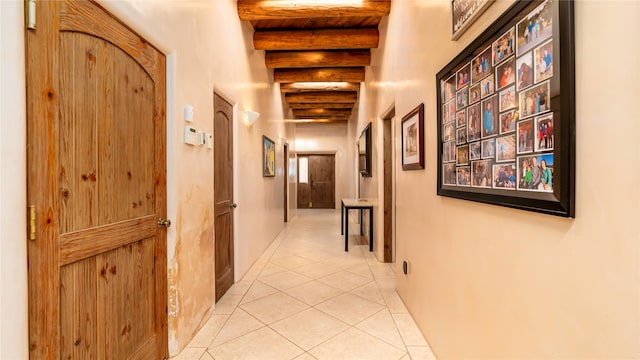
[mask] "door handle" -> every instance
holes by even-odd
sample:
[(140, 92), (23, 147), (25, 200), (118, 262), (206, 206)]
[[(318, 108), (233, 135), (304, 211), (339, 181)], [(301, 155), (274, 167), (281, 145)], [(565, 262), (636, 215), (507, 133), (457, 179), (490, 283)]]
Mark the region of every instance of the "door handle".
[(159, 218), (157, 222), (157, 226), (160, 228), (161, 227), (169, 228), (171, 225), (171, 221), (168, 219)]
[(235, 208), (233, 209), (237, 208), (237, 204), (235, 203), (230, 203), (230, 208)]

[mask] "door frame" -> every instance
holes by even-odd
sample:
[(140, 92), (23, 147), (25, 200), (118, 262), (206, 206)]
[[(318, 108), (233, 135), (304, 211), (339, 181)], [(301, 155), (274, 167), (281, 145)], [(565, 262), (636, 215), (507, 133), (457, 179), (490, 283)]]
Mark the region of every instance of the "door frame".
[[(395, 262), (396, 246), (396, 167), (396, 148), (395, 144), (396, 132), (395, 102), (384, 114), (381, 118), (383, 131), (383, 170), (382, 174), (383, 198), (383, 204), (384, 210), (382, 214), (383, 223), (383, 262)], [(390, 179), (385, 177), (386, 172), (390, 172)], [(389, 137), (388, 141), (384, 141), (387, 136)], [(389, 229), (384, 225), (390, 225)], [(384, 162), (388, 159), (388, 163)]]
[(284, 175), (283, 179), (284, 185), (284, 194), (283, 198), (284, 202), (284, 223), (288, 222), (289, 216), (289, 186), (289, 144), (285, 142), (283, 145), (283, 159)]

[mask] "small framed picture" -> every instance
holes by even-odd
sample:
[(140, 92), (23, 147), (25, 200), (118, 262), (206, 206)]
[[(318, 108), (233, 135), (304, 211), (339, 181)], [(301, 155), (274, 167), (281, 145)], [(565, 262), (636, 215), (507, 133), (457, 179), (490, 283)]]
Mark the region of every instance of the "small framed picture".
[(497, 164), (493, 165), (493, 188), (500, 189), (515, 190), (516, 186), (516, 175), (517, 171), (516, 168), (515, 163), (510, 163), (508, 164)]
[(517, 59), (516, 63), (517, 71), (517, 91), (520, 91), (532, 85), (534, 76), (533, 71), (533, 62), (531, 53), (527, 53)]
[(520, 116), (522, 119), (539, 114), (540, 114), (549, 110), (549, 103), (550, 85), (549, 80), (538, 85), (536, 85), (524, 91), (519, 93), (519, 105)]
[(523, 154), (533, 152), (534, 146), (534, 141), (535, 135), (533, 131), (533, 120), (529, 119), (517, 123), (517, 139), (518, 143), (517, 150), (517, 154)]
[(449, 78), (442, 82), (441, 87), (442, 85), (442, 95), (443, 103), (445, 103), (452, 99), (455, 95), (455, 91), (456, 81), (455, 74), (452, 74)]
[(456, 109), (455, 104), (455, 100), (452, 99), (451, 101), (442, 105), (442, 124), (447, 123), (454, 120), (455, 118), (455, 111)]
[(469, 104), (473, 104), (477, 102), (481, 99), (480, 84), (480, 83), (477, 84), (470, 87), (469, 88)]
[(456, 143), (457, 145), (461, 145), (466, 144), (467, 140), (467, 133), (466, 128), (458, 128), (456, 134)]
[(469, 165), (469, 147), (468, 145), (465, 145), (457, 147), (457, 161), (456, 163), (458, 166), (463, 165)]
[(477, 161), (473, 161), (471, 165), (471, 187), (485, 187), (489, 188), (492, 187), (492, 179), (491, 181), (492, 173), (492, 160), (479, 160)]
[(553, 75), (553, 43), (550, 39), (549, 41), (536, 48), (534, 52), (535, 74), (535, 78), (534, 76), (535, 83), (551, 78)]
[(499, 130), (498, 123), (498, 97), (499, 96), (495, 95), (491, 97), (481, 101), (482, 111), (481, 115), (482, 117), (482, 138), (490, 137), (498, 134)]
[(534, 9), (520, 21), (516, 24), (517, 44), (517, 54), (518, 56), (530, 50), (552, 35), (552, 24), (553, 24), (549, 1), (546, 1)]
[(480, 86), (481, 94), (481, 99), (483, 99), (488, 96), (489, 96), (494, 93), (495, 90), (494, 77), (491, 75), (481, 80)]
[(470, 186), (471, 179), (470, 178), (470, 168), (469, 166), (466, 166), (462, 167), (458, 167), (457, 170), (457, 185), (460, 186)]
[(549, 113), (535, 118), (536, 140), (534, 146), (536, 152), (540, 151), (544, 151), (553, 150), (554, 146), (553, 114), (554, 113)]
[(491, 57), (491, 47), (489, 46), (473, 59), (471, 63), (472, 68), (471, 71), (472, 76), (471, 83), (475, 85), (479, 84), (480, 80), (485, 77), (493, 73), (494, 66)]
[(457, 81), (456, 84), (456, 90), (459, 90), (466, 86), (470, 84), (471, 77), (470, 68), (470, 63), (466, 63), (462, 68), (457, 71), (456, 76)]
[(517, 105), (516, 98), (515, 85), (513, 85), (499, 92), (499, 96), (500, 100), (499, 104), (500, 112), (504, 112), (505, 111), (516, 107)]
[(449, 164), (443, 164), (443, 183), (449, 185), (453, 185), (453, 186), (457, 185), (456, 176), (456, 168), (455, 164), (451, 163), (447, 163)]
[(492, 44), (493, 64), (495, 65), (501, 62), (509, 57), (515, 53), (515, 41), (514, 36), (515, 32), (513, 27), (512, 27), (507, 31), (495, 41)]
[(263, 148), (262, 146), (263, 154), (263, 177), (275, 177), (276, 166), (275, 159), (275, 142), (269, 138), (263, 135)]
[(518, 177), (517, 190), (547, 192), (553, 192), (554, 160), (554, 156), (552, 152), (547, 154), (538, 154), (530, 156), (526, 156), (518, 157), (517, 165), (518, 167)]
[[(402, 118), (401, 129), (402, 127), (402, 170), (409, 170), (424, 169), (424, 105), (421, 104), (414, 109)], [(454, 127), (454, 123), (450, 124)]]
[(518, 119), (519, 114), (517, 110), (513, 110), (500, 114), (500, 135), (512, 132), (516, 130), (516, 123)]
[(495, 141), (494, 139), (490, 139), (488, 140), (483, 140), (481, 143), (481, 157), (484, 159), (493, 159), (495, 156)]
[(456, 113), (456, 126), (457, 128), (464, 127), (466, 124), (466, 112), (465, 110), (461, 110)]
[(455, 141), (449, 141), (451, 142), (447, 142), (443, 143), (443, 153), (442, 157), (443, 159), (443, 163), (455, 162), (456, 160), (456, 146)]
[(474, 142), (469, 144), (469, 154), (470, 160), (477, 160), (481, 159), (481, 145), (479, 141), (478, 142)]
[(482, 128), (481, 123), (481, 103), (477, 103), (467, 108), (467, 141), (477, 140), (481, 138), (481, 132)]
[(456, 109), (461, 109), (467, 106), (468, 104), (468, 96), (469, 98), (468, 88), (465, 87), (458, 91), (456, 95)]
[(496, 162), (500, 162), (513, 161), (516, 159), (516, 141), (515, 134), (511, 135), (503, 136), (496, 138)]
[(496, 67), (496, 89), (499, 90), (504, 88), (514, 83), (516, 78), (515, 65), (515, 57), (511, 57)]
[(455, 126), (455, 122), (451, 122), (444, 125), (443, 137), (443, 141), (446, 142), (455, 140), (456, 133), (455, 132), (456, 128)]

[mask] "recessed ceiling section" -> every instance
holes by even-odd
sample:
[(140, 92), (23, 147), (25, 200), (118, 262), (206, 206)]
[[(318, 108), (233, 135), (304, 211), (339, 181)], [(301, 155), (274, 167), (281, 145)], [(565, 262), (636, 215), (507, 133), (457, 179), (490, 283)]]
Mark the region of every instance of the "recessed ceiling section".
[(254, 28), (254, 47), (258, 50), (265, 50), (265, 63), (267, 68), (274, 69), (274, 82), (280, 83), (281, 92), (292, 111), (294, 119), (309, 121), (316, 119), (323, 122), (345, 121), (349, 119), (356, 104), (361, 83), (365, 81), (365, 67), (371, 64), (371, 48), (377, 48), (379, 41), (378, 26), (383, 16), (388, 16), (390, 9), (391, 0), (237, 0), (239, 19), (250, 22)]

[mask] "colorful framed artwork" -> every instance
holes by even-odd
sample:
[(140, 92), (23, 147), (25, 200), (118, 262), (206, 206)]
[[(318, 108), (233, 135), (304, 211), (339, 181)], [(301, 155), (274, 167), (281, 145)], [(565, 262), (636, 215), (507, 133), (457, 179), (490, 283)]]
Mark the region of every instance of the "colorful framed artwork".
[(523, 0), (516, 2), (467, 47), (437, 74), (438, 158), (438, 195), (567, 217), (575, 217), (575, 107), (574, 0)]
[(262, 165), (263, 169), (263, 177), (274, 177), (276, 172), (275, 149), (275, 142), (269, 138), (263, 135), (262, 153), (263, 157)]

